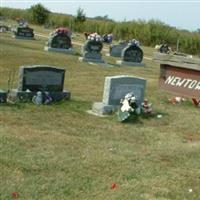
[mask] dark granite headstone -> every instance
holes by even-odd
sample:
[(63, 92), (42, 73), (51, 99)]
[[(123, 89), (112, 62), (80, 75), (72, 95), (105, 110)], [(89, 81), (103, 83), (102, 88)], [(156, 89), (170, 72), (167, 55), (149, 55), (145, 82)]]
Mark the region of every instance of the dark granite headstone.
[(99, 35), (95, 34), (90, 34), (92, 35), (88, 36), (88, 40), (85, 43), (83, 47), (82, 52), (83, 57), (80, 57), (79, 60), (82, 61), (97, 62), (104, 63), (104, 60), (102, 60), (102, 56), (101, 51), (103, 47), (103, 42), (102, 44), (101, 37)]
[(53, 51), (69, 53), (73, 53), (71, 38), (71, 33), (69, 29), (65, 28), (58, 28), (52, 33), (51, 34), (47, 43), (47, 46), (45, 48), (46, 51)]
[(7, 99), (7, 92), (6, 92), (2, 90), (0, 90), (0, 105), (2, 103), (6, 103)]
[(145, 66), (143, 65), (145, 64), (141, 63), (143, 59), (143, 52), (141, 48), (140, 49), (139, 45), (136, 45), (135, 43), (130, 43), (123, 49), (122, 54), (122, 60), (118, 61), (117, 60), (117, 64), (123, 65), (138, 66)]
[(34, 37), (34, 30), (31, 28), (27, 26), (23, 27), (25, 26), (18, 26), (14, 33), (15, 37), (15, 38), (24, 39), (33, 39)]
[(70, 93), (66, 91), (63, 91), (65, 74), (65, 70), (63, 69), (58, 68), (50, 66), (42, 65), (33, 65), (35, 66), (24, 67), (20, 67), (19, 74), (19, 80), (18, 89), (12, 91), (18, 96), (26, 96), (31, 97), (36, 94), (37, 91), (41, 91), (43, 92), (48, 91), (52, 97), (55, 101), (63, 99), (69, 99), (70, 97)]
[(122, 56), (123, 61), (130, 62), (134, 62), (141, 63), (143, 58), (143, 52), (140, 47), (139, 47), (135, 45), (129, 45), (127, 46), (123, 49)]
[(32, 66), (30, 67), (20, 67), (20, 72), (19, 70), (20, 75), (19, 80), (19, 85), (18, 90), (24, 91), (28, 90), (33, 91), (56, 91), (60, 92), (63, 91), (63, 87), (65, 72), (65, 71), (66, 70), (48, 66)]
[(53, 48), (57, 48), (68, 49), (72, 47), (71, 40), (71, 38), (70, 37), (66, 35), (61, 33), (62, 34), (56, 34), (54, 35), (50, 38), (48, 46)]

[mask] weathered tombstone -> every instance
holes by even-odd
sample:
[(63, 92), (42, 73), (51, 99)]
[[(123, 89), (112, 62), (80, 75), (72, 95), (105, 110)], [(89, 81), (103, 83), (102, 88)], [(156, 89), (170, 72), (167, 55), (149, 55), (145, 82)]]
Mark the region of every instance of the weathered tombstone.
[(181, 56), (185, 54), (182, 54), (178, 55), (168, 54), (158, 53), (154, 53), (153, 58), (156, 62), (160, 63), (160, 72), (159, 85), (160, 89), (161, 89), (175, 93), (184, 96), (194, 98), (200, 98), (200, 59), (194, 58), (189, 57), (191, 56)]
[(141, 63), (143, 59), (143, 52), (141, 48), (139, 46), (139, 42), (136, 40), (131, 40), (133, 41), (129, 42), (127, 46), (123, 49), (121, 57), (122, 57), (122, 60), (117, 61), (116, 63), (120, 65), (138, 66), (144, 66), (144, 63)]
[(65, 28), (58, 28), (52, 33), (51, 34), (47, 43), (47, 47), (46, 45), (44, 49), (46, 51), (52, 51), (68, 53), (70, 54), (74, 52), (72, 47), (71, 36), (71, 31), (69, 29)]
[(95, 62), (104, 63), (104, 59), (103, 61), (101, 51), (103, 47), (103, 43), (102, 43), (100, 35), (96, 34), (91, 34), (88, 36), (88, 40), (85, 43), (83, 47), (82, 52), (83, 57), (79, 57), (79, 60), (82, 61), (91, 62)]
[(70, 92), (66, 91), (63, 91), (65, 74), (65, 70), (51, 66), (45, 65), (32, 65), (34, 66), (30, 66), (24, 67), (25, 66), (20, 67), (19, 72), (19, 76), (18, 89), (14, 89), (10, 91), (9, 97), (12, 101), (17, 99), (26, 101), (31, 100), (34, 95), (39, 91), (44, 92), (49, 92), (49, 93), (54, 101), (58, 101), (64, 99), (70, 99)]
[(6, 103), (7, 99), (7, 92), (6, 92), (2, 90), (0, 90), (0, 105), (2, 103)]
[(110, 51), (109, 56), (117, 57), (121, 57), (122, 51), (127, 45), (127, 42), (120, 42), (119, 44), (111, 45), (109, 51), (109, 53)]
[(14, 30), (14, 37), (18, 39), (34, 39), (34, 30), (31, 28), (27, 26), (19, 26), (15, 29), (17, 30)]
[(100, 115), (109, 114), (111, 114), (119, 108), (120, 104), (120, 100), (124, 98), (124, 96), (128, 93), (133, 92), (137, 99), (137, 103), (139, 106), (143, 102), (146, 84), (146, 80), (145, 79), (131, 76), (123, 75), (119, 75), (121, 76), (109, 76), (105, 78), (104, 89), (103, 98), (102, 102), (95, 102), (92, 107), (92, 111)]

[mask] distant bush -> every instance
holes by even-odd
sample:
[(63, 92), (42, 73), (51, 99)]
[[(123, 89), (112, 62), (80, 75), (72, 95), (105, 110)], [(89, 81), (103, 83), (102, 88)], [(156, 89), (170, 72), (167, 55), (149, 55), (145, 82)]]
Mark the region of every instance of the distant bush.
[(43, 6), (43, 5), (39, 3), (40, 4), (38, 4), (31, 6), (31, 8), (29, 10), (31, 14), (31, 18), (34, 23), (41, 25), (45, 24), (48, 20), (50, 11)]

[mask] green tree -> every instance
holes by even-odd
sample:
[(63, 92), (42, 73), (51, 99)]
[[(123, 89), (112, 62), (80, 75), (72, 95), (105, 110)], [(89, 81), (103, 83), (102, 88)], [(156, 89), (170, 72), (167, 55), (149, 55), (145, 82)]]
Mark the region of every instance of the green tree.
[(83, 24), (86, 20), (86, 14), (85, 14), (83, 9), (79, 7), (77, 11), (77, 15), (75, 17), (75, 29), (76, 31), (80, 31), (80, 32), (84, 31), (84, 27)]
[(32, 6), (31, 6), (30, 10), (32, 17), (32, 21), (37, 24), (41, 24), (39, 25), (45, 24), (48, 20), (50, 11), (41, 4), (40, 3)]
[(79, 7), (77, 11), (77, 15), (76, 16), (75, 21), (79, 23), (82, 23), (86, 21), (86, 14), (85, 14), (83, 9)]

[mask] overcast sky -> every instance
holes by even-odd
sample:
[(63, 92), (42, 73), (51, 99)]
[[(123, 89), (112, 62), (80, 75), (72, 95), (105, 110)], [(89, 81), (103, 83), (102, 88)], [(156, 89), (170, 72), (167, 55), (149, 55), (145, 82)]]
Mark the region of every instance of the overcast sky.
[(42, 3), (45, 7), (54, 12), (59, 12), (69, 14), (76, 15), (77, 10), (80, 6), (85, 12), (86, 16), (91, 17), (108, 15), (108, 17), (117, 21), (140, 19), (148, 20), (151, 19), (157, 19), (162, 21), (169, 25), (174, 26), (181, 29), (187, 29), (192, 31), (197, 30), (200, 26), (200, 0), (136, 0), (86, 0), (43, 0), (39, 1), (35, 0), (0, 0), (3, 7), (24, 8), (28, 8), (32, 5), (39, 3)]

